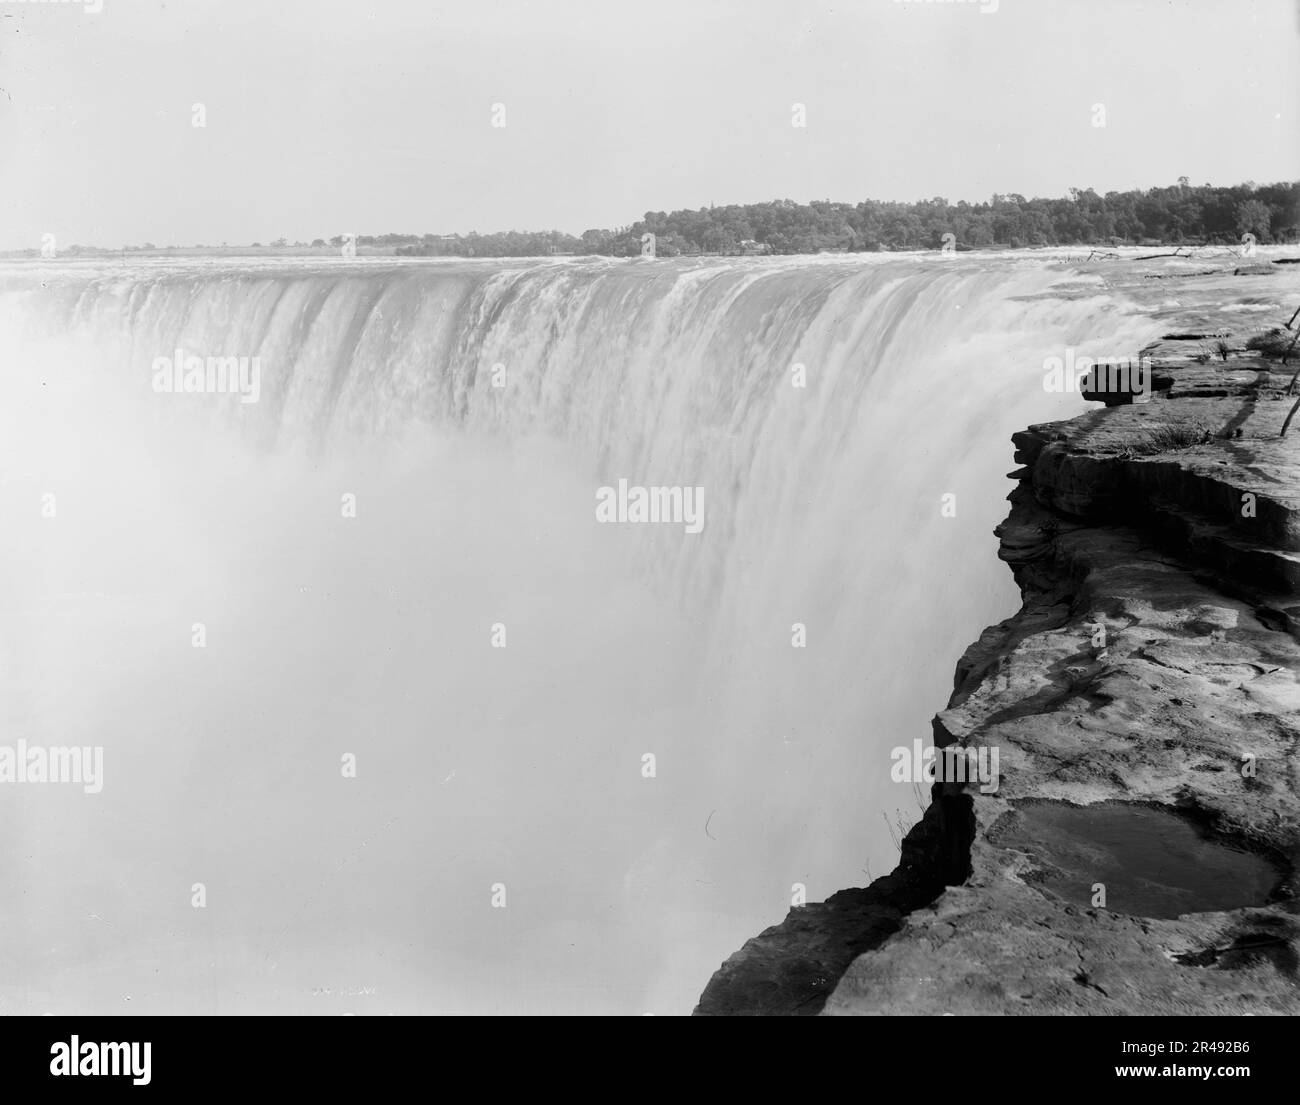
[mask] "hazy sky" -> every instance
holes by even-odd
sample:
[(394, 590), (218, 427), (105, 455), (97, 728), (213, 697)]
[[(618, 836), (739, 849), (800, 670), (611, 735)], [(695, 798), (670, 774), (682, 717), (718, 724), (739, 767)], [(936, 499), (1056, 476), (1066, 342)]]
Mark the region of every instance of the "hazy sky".
[[(35, 248), (49, 232), (63, 245), (238, 243), (388, 232), (454, 232), (628, 225), (646, 211), (772, 199), (985, 199), (995, 192), (1062, 196), (1070, 186), (1116, 189), (1171, 183), (1180, 175), (1215, 184), (1300, 178), (1300, 28), (1296, 0), (997, 0), (997, 4), (842, 0), (833, 6), (807, 0), (390, 0), (374, 4), (326, 0), (90, 0), (96, 14), (77, 4), (0, 2), (0, 248)], [(794, 103), (806, 104), (806, 128), (791, 126)], [(206, 107), (207, 127), (192, 126), (192, 104)], [(505, 128), (491, 126), (495, 103), (505, 104)], [(1105, 104), (1105, 127), (1093, 126), (1096, 103)]]

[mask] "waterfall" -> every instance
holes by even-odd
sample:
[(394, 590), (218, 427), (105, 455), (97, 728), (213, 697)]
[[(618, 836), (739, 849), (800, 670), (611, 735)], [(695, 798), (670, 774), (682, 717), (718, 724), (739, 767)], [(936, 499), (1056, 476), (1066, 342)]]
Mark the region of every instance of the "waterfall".
[[(0, 540), (0, 658), (9, 740), (104, 747), (103, 792), (17, 786), (0, 811), (10, 896), (0, 915), (17, 955), (1, 987), (24, 1012), (64, 1011), (133, 1012), (687, 1012), (718, 961), (788, 909), (799, 885), (813, 901), (891, 869), (898, 826), (920, 815), (913, 791), (889, 780), (890, 749), (927, 735), (963, 647), (1018, 605), (1011, 579), (994, 554), (1014, 430), (1079, 410), (1079, 396), (1044, 391), (1042, 361), (1070, 349), (1131, 355), (1155, 333), (1152, 320), (1101, 282), (1038, 256), (665, 260), (29, 263), (0, 267), (0, 503), (9, 522)], [(597, 522), (597, 491), (619, 485), (701, 489), (704, 526)], [(158, 386), (191, 357), (242, 360), (258, 369), (257, 396)]]

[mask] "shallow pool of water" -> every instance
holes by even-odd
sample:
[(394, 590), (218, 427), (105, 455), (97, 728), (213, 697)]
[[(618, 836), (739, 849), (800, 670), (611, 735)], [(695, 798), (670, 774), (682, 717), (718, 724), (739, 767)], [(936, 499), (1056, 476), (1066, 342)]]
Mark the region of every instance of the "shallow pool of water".
[[(1262, 856), (1214, 838), (1181, 814), (1147, 806), (1123, 803), (1101, 803), (1084, 807), (1046, 801), (1020, 804), (994, 828), (990, 838), (999, 846), (1014, 848), (1033, 856), (1037, 869), (1030, 880), (1072, 902), (1090, 907), (1101, 905), (1114, 912), (1154, 918), (1171, 918), (1194, 912), (1217, 912), (1264, 904), (1285, 875), (1282, 869)], [(1104, 887), (1104, 903), (1096, 900), (1098, 883)]]

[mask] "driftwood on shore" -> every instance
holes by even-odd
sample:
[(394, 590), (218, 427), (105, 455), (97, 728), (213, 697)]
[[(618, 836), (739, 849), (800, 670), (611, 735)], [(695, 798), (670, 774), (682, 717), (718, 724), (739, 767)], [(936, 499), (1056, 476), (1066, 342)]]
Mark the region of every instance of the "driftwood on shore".
[(1189, 257), (1193, 256), (1190, 251), (1183, 253), (1183, 247), (1178, 247), (1175, 251), (1166, 253), (1160, 253), (1140, 256), (1135, 259), (1140, 261), (1166, 257)]

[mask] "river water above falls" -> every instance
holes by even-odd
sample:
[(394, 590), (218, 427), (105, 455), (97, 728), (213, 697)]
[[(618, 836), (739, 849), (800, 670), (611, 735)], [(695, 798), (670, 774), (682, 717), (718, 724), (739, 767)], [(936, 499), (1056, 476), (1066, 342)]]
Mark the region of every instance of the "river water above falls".
[[(103, 747), (103, 789), (21, 783), (3, 789), (0, 1012), (688, 1012), (717, 962), (788, 909), (798, 883), (813, 901), (892, 868), (898, 828), (920, 815), (913, 788), (890, 782), (890, 749), (927, 735), (964, 647), (1018, 604), (991, 531), (1004, 514), (1012, 431), (1080, 410), (1080, 398), (1043, 391), (1043, 358), (1066, 353), (1131, 354), (1159, 332), (1151, 318), (1088, 277), (1042, 258), (724, 260), (720, 261), (375, 262), (189, 261), (12, 264), (0, 269), (0, 506), (0, 662), (6, 744)], [(596, 522), (597, 489), (627, 485), (702, 489), (703, 526)], [(157, 361), (191, 356), (257, 359), (257, 396), (157, 388)]]

